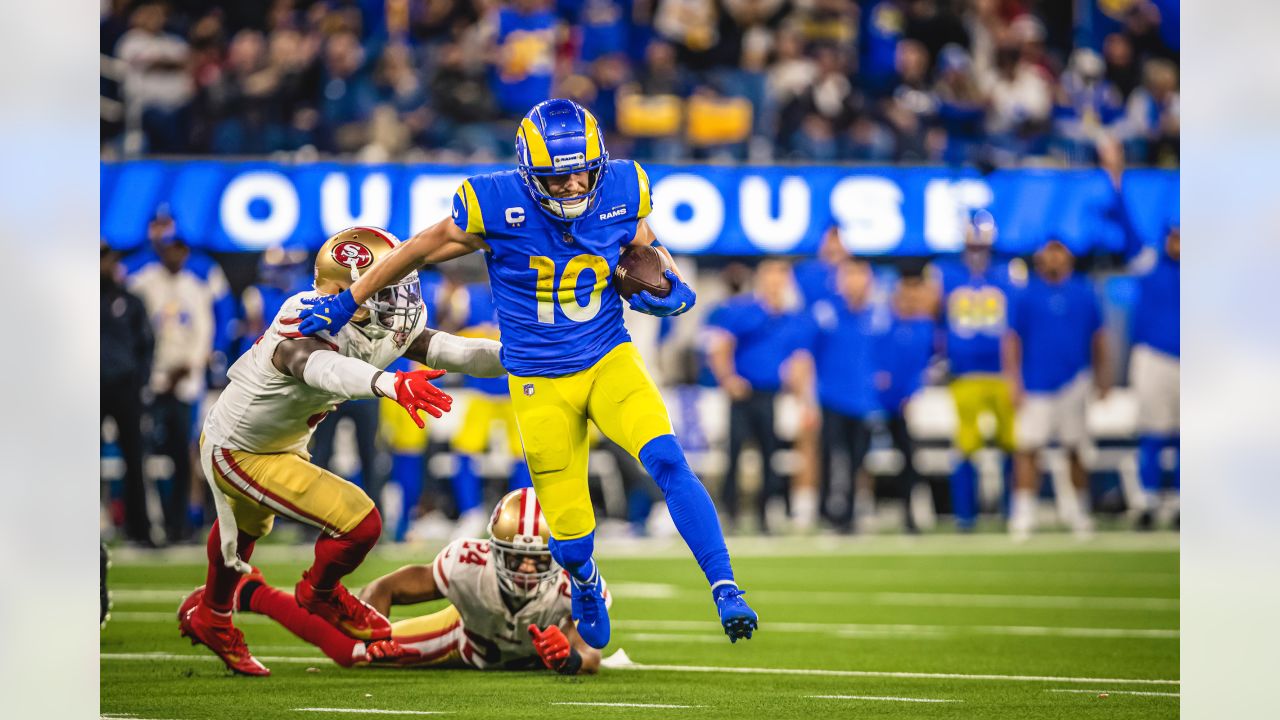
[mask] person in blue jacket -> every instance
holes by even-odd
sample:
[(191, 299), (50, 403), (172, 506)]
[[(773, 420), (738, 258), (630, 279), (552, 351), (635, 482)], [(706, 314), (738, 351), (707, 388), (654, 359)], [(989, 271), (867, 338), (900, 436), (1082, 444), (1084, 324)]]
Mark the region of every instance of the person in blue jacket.
[(1133, 311), (1132, 346), (1129, 368), (1130, 380), (1139, 402), (1139, 473), (1144, 492), (1145, 505), (1138, 519), (1139, 529), (1152, 529), (1165, 475), (1161, 456), (1173, 454), (1173, 493), (1178, 492), (1180, 461), (1180, 228), (1173, 224), (1166, 232), (1164, 244), (1152, 269), (1139, 279), (1137, 300)]

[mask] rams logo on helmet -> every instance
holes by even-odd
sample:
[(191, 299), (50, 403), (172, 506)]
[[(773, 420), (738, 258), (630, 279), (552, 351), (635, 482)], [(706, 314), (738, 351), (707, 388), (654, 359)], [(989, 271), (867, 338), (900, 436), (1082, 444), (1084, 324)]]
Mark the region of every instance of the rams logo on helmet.
[(373, 256), (369, 249), (363, 245), (352, 241), (344, 241), (335, 245), (332, 250), (332, 256), (337, 263), (346, 267), (363, 268), (372, 263)]

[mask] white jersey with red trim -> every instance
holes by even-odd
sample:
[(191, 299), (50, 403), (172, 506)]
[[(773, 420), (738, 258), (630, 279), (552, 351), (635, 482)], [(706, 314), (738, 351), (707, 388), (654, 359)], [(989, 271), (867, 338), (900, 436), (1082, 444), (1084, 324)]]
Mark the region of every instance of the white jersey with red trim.
[[(571, 591), (569, 576), (563, 571), (514, 614), (503, 600), (489, 541), (474, 539), (461, 539), (453, 542), (440, 552), (432, 563), (436, 586), (456, 607), (462, 619), (464, 635), (460, 648), (463, 661), (482, 669), (516, 669), (540, 664), (527, 629), (531, 623), (543, 629), (550, 625), (561, 625), (571, 618)], [(605, 595), (607, 605), (612, 602), (606, 588)]]
[[(228, 375), (230, 382), (208, 413), (204, 428), (206, 440), (218, 446), (256, 453), (292, 452), (304, 455), (315, 426), (340, 403), (350, 398), (306, 385), (302, 380), (280, 372), (272, 362), (276, 347), (285, 340), (301, 337), (296, 328), (303, 299), (320, 296), (314, 290), (292, 296), (287, 300), (261, 338), (231, 366)], [(386, 367), (401, 356), (426, 326), (425, 311), (403, 344), (397, 344), (392, 335), (374, 339), (368, 336), (353, 324), (344, 325), (335, 336), (323, 331), (314, 336), (342, 355), (362, 360), (380, 369)]]

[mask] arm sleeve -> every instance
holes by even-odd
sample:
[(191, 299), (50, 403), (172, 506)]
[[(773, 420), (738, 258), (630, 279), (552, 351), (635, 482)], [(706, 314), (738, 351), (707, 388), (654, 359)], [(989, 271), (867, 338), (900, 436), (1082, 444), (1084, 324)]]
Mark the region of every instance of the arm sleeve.
[(461, 337), (438, 331), (430, 337), (426, 357), (426, 363), (429, 367), (486, 378), (500, 377), (506, 373), (500, 359), (501, 343), (490, 339)]
[[(317, 350), (308, 357), (301, 380), (308, 385), (347, 399), (361, 399), (379, 397), (373, 386), (375, 378), (379, 378), (380, 370), (364, 361), (342, 355), (332, 350)], [(394, 388), (389, 395), (384, 383), (380, 383), (381, 394), (394, 398)], [(391, 376), (382, 374), (380, 379), (385, 380)]]
[(485, 235), (484, 221), (478, 198), (473, 187), (471, 180), (465, 180), (453, 196), (452, 213), (452, 220), (457, 227), (467, 233), (481, 236)]

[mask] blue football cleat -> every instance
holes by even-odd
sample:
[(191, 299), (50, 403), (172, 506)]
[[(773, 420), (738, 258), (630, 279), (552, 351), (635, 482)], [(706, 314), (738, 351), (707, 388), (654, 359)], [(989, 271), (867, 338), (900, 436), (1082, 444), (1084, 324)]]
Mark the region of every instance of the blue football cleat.
[(745, 593), (735, 585), (724, 585), (716, 589), (713, 593), (720, 619), (726, 634), (732, 642), (736, 643), (737, 639), (743, 638), (750, 639), (754, 630), (758, 629), (758, 617), (756, 612), (750, 608), (742, 598)]
[(603, 649), (609, 643), (611, 632), (610, 621), (601, 584), (598, 569), (593, 574), (590, 582), (582, 583), (571, 577), (572, 592), (571, 599), (573, 619), (577, 621), (577, 631), (587, 645), (597, 649)]

